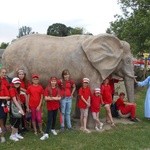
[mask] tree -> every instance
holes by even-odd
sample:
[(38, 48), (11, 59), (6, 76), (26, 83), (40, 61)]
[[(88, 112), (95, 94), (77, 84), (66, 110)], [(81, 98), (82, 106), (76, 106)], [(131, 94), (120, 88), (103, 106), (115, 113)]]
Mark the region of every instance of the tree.
[(106, 32), (108, 33), (115, 34), (117, 37), (130, 43), (132, 52), (135, 54), (137, 54), (142, 51), (145, 52), (149, 52), (150, 46), (150, 35), (149, 37), (150, 29), (150, 25), (149, 27), (150, 21), (150, 1), (148, 0), (118, 0), (119, 3), (123, 13), (123, 15), (117, 15), (115, 16), (116, 20), (115, 21), (110, 23), (110, 28), (108, 28)]
[(49, 27), (47, 30), (47, 35), (59, 36), (64, 37), (62, 36), (67, 36), (68, 34), (68, 29), (66, 25), (60, 23), (57, 23), (53, 24), (50, 26)]
[(0, 49), (6, 49), (6, 47), (10, 44), (8, 43), (2, 42), (0, 46)]
[(82, 34), (83, 34), (83, 28), (75, 27), (76, 28), (68, 27), (68, 33), (69, 31), (68, 35)]
[(66, 25), (59, 23), (54, 23), (56, 24), (52, 24), (52, 25), (48, 27), (47, 31), (47, 35), (60, 36), (61, 37), (71, 35), (79, 34), (83, 34), (84, 32), (83, 28), (77, 27), (73, 28), (71, 27), (67, 27)]
[(23, 36), (28, 35), (31, 33), (32, 29), (31, 27), (23, 26), (20, 28), (19, 27), (19, 31), (18, 38), (19, 38)]

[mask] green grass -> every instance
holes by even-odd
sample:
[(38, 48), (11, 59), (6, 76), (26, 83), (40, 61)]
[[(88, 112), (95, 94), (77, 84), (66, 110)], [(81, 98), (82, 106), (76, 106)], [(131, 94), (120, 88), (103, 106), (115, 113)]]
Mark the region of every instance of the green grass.
[[(70, 131), (72, 132), (67, 131), (63, 133), (58, 134), (58, 136), (52, 136), (51, 134), (49, 139), (45, 141), (41, 141), (39, 140), (40, 136), (36, 137), (33, 133), (34, 132), (29, 132), (24, 135), (25, 139), (21, 141), (17, 142), (13, 142), (8, 139), (10, 133), (7, 133), (6, 137), (8, 141), (4, 144), (0, 144), (0, 149), (13, 150), (11, 149), (20, 150), (71, 150), (98, 150), (96, 149), (105, 150), (114, 150), (112, 149), (121, 150), (128, 150), (149, 149), (150, 147), (150, 141), (149, 143), (150, 135), (150, 121), (146, 120), (144, 117), (144, 106), (145, 93), (146, 89), (141, 89), (136, 92), (135, 97), (137, 104), (137, 115), (141, 120), (141, 122), (132, 124), (132, 125), (117, 124), (116, 128), (111, 130), (105, 131), (101, 133), (94, 132), (90, 134), (88, 134), (78, 131)], [(104, 115), (104, 110), (102, 110), (102, 118)], [(57, 129), (59, 127), (58, 123), (57, 125)], [(45, 111), (44, 114), (46, 114)], [(46, 119), (45, 117), (44, 120)]]

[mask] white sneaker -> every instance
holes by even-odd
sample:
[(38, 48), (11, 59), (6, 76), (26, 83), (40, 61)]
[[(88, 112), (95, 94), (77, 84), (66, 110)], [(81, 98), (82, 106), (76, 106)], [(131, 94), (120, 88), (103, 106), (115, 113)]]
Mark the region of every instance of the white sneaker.
[(96, 125), (95, 129), (96, 131), (100, 131), (100, 130)]
[(51, 131), (53, 135), (57, 135), (57, 133), (54, 129), (52, 130)]
[(20, 141), (19, 140), (15, 135), (11, 135), (10, 138), (10, 140), (12, 140), (16, 142), (16, 141)]
[(49, 138), (49, 136), (46, 132), (40, 139), (41, 140), (45, 140)]
[(7, 142), (6, 141), (5, 137), (1, 137), (1, 143)]
[(23, 139), (25, 138), (17, 133), (14, 135), (19, 139)]
[(101, 122), (100, 125), (99, 129), (102, 129), (104, 124)]
[(0, 127), (0, 133), (2, 133), (2, 129)]

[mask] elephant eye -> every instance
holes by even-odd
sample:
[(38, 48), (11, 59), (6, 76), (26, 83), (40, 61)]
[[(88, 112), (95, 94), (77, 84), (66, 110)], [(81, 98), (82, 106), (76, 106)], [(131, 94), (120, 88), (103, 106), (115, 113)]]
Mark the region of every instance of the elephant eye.
[(126, 58), (126, 63), (129, 64), (131, 64), (131, 58), (129, 57)]

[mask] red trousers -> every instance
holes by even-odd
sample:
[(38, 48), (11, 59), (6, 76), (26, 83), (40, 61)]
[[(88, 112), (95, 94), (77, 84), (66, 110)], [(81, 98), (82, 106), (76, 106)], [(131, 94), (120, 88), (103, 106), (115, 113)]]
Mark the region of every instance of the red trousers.
[(121, 113), (123, 114), (127, 114), (130, 113), (131, 114), (131, 118), (135, 118), (136, 108), (136, 106), (134, 105), (126, 105), (125, 107), (121, 109)]

